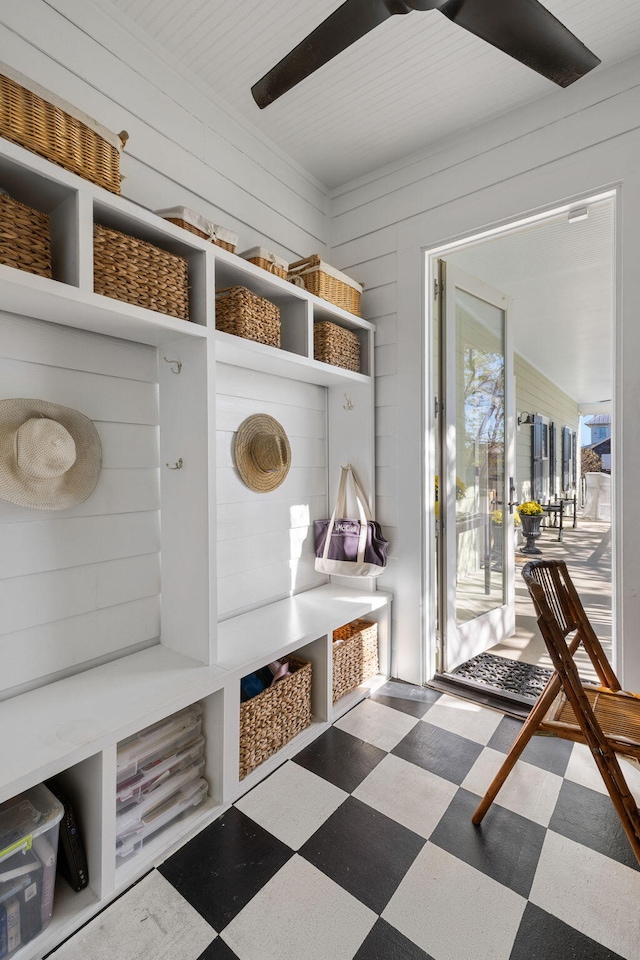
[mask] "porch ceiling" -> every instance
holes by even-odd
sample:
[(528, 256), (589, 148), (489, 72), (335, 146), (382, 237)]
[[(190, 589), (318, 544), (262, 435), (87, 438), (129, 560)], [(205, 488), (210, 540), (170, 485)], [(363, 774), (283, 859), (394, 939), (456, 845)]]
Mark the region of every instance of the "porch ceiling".
[(513, 298), (513, 321), (514, 349), (579, 404), (591, 409), (612, 397), (612, 338), (614, 311), (614, 230), (613, 203), (609, 200), (590, 205), (588, 219), (568, 222), (567, 214), (485, 242), (448, 256), (447, 260)]

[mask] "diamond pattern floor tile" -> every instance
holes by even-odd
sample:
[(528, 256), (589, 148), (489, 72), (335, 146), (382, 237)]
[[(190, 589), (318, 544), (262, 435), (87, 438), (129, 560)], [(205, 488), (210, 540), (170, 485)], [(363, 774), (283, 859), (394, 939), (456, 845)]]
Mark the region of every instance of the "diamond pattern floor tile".
[(378, 914), (382, 911), (423, 845), (424, 839), (353, 797), (345, 801), (300, 850), (300, 854)]
[(347, 792), (352, 792), (381, 760), (386, 756), (386, 752), (333, 726), (296, 756), (295, 762)]

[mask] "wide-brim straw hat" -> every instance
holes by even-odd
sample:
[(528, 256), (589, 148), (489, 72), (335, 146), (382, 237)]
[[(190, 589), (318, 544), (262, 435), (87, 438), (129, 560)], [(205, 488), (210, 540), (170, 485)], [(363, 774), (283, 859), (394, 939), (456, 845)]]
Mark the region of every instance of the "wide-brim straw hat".
[(245, 484), (251, 489), (257, 492), (269, 492), (280, 486), (288, 474), (291, 463), (291, 451), (289, 441), (282, 425), (271, 416), (264, 414), (257, 414), (249, 417), (238, 428), (235, 440), (235, 459), (238, 470)]
[(39, 399), (13, 398), (0, 401), (0, 498), (19, 505), (41, 510), (60, 510), (72, 507), (86, 500), (95, 489), (101, 468), (101, 445), (99, 436), (93, 422), (77, 410)]

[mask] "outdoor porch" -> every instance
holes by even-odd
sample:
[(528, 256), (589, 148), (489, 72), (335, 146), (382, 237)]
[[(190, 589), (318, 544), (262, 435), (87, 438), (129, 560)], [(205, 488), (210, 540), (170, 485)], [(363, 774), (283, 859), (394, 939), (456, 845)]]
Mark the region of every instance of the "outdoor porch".
[[(612, 656), (612, 588), (611, 565), (611, 526), (609, 522), (583, 518), (579, 509), (576, 528), (572, 527), (572, 520), (565, 518), (562, 543), (557, 540), (557, 527), (545, 526), (536, 544), (542, 550), (541, 559), (564, 559), (592, 625), (610, 661)], [(516, 551), (516, 630), (513, 636), (491, 648), (491, 653), (529, 664), (550, 668), (551, 662), (537, 626), (530, 597), (519, 572), (526, 562), (533, 558)], [(582, 676), (586, 679), (596, 679), (587, 656), (581, 648), (576, 657)]]

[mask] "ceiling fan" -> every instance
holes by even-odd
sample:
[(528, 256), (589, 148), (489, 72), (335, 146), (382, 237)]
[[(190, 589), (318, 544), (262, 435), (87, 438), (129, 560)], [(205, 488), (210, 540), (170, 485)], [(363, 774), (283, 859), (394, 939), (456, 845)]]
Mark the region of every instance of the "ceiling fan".
[(267, 106), (348, 47), (392, 16), (419, 11), (437, 10), (450, 20), (561, 86), (566, 87), (597, 66), (601, 61), (537, 0), (347, 0), (251, 88), (254, 99), (261, 109)]

